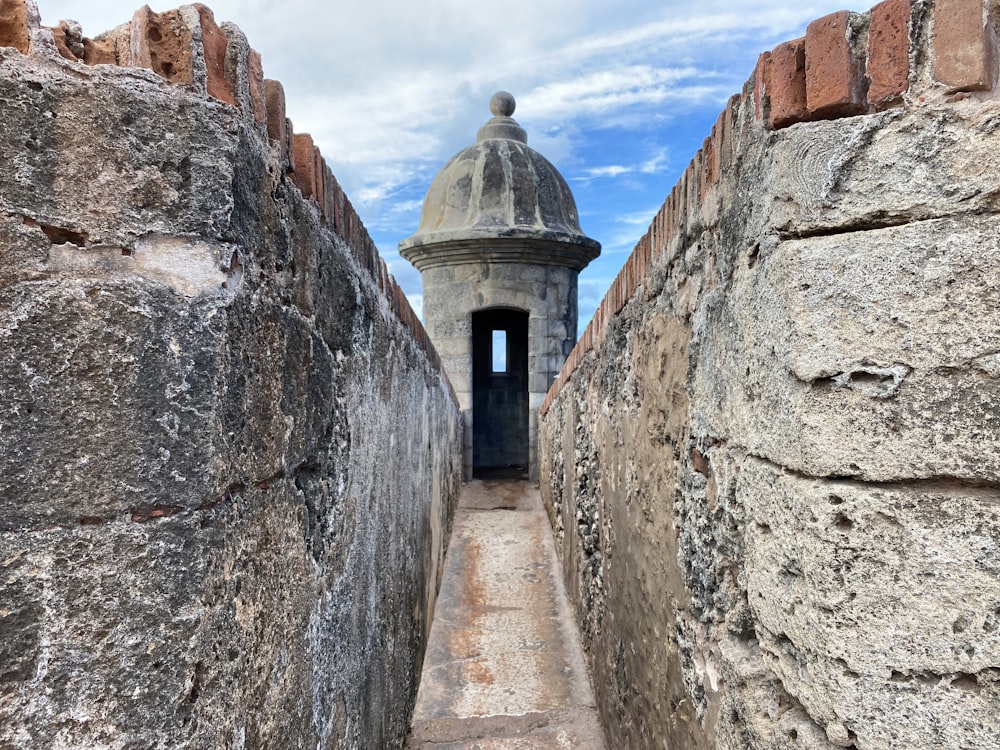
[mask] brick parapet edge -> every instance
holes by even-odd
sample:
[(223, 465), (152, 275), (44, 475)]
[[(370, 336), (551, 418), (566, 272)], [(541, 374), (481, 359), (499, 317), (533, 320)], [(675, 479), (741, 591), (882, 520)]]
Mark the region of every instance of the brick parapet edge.
[(72, 63), (90, 65), (103, 64), (149, 69), (169, 82), (237, 108), (250, 124), (258, 129), (277, 154), (287, 176), (305, 198), (316, 202), (323, 225), (343, 240), (386, 301), (387, 307), (406, 329), (440, 375), (455, 404), (459, 401), (427, 332), (379, 254), (376, 245), (309, 134), (296, 134), (286, 114), (285, 94), (280, 82), (264, 79), (261, 57), (248, 43), (240, 28), (230, 23), (217, 24), (210, 8), (198, 3), (155, 14), (147, 5), (135, 12), (129, 21), (93, 39), (84, 37), (78, 27), (61, 20), (55, 27), (44, 27), (34, 0), (0, 0), (0, 47), (8, 47), (26, 55), (58, 55)]
[[(860, 116), (898, 107), (919, 106), (932, 96), (950, 104), (974, 93), (994, 91), (997, 83), (997, 33), (992, 0), (885, 0), (863, 14), (840, 11), (810, 22), (804, 37), (786, 42), (760, 55), (756, 68), (740, 94), (734, 95), (620, 271), (547, 394), (539, 413), (544, 415), (590, 351), (599, 350), (610, 322), (635, 296), (648, 269), (664, 256), (672, 258), (679, 250), (687, 233), (704, 224), (702, 217), (718, 198), (716, 188), (736, 157), (742, 129), (749, 121), (766, 130), (779, 130), (803, 122)], [(931, 34), (920, 33), (929, 20)]]

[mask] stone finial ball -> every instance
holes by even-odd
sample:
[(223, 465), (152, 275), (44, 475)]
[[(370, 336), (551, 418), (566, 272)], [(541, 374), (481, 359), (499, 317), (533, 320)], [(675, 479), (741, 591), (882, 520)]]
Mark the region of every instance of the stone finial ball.
[(490, 104), (490, 110), (493, 115), (499, 117), (510, 117), (515, 110), (516, 103), (514, 96), (504, 90), (496, 93), (491, 97)]

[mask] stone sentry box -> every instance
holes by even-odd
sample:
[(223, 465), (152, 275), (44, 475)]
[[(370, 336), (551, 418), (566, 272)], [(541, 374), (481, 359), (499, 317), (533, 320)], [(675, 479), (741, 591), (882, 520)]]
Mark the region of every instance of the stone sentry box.
[[(477, 143), (461, 151), (447, 163), (433, 181), (425, 199), (418, 232), (400, 243), (400, 254), (422, 272), (425, 325), (458, 396), (465, 421), (463, 468), (467, 480), (475, 471), (524, 466), (532, 479), (537, 479), (537, 411), (577, 339), (577, 274), (600, 253), (600, 244), (582, 233), (574, 200), (566, 182), (551, 163), (527, 145), (527, 134), (512, 117), (516, 103), (509, 93), (499, 92), (489, 101), (493, 118), (478, 131)], [(492, 331), (506, 331), (506, 365), (502, 373), (493, 370)]]

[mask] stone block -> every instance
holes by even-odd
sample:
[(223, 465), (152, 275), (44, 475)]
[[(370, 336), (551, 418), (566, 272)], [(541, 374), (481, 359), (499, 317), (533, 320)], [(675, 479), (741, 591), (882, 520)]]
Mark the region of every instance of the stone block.
[[(194, 52), (192, 45), (194, 36), (190, 18), (180, 10), (173, 10), (158, 14), (152, 11), (147, 5), (133, 14), (131, 29), (131, 64), (151, 70), (172, 83), (189, 84), (194, 81)], [(195, 10), (196, 17), (201, 15)]]
[(224, 49), (224, 72), (226, 82), (235, 104), (247, 119), (258, 125), (263, 125), (266, 119), (266, 108), (262, 62), (259, 53), (251, 47), (245, 35), (235, 24), (226, 22), (221, 25), (221, 31), (227, 41), (227, 45)]
[(750, 209), (741, 208), (742, 222), (760, 234), (801, 235), (905, 223), (959, 213), (992, 213), (993, 169), (1000, 169), (1000, 132), (990, 126), (982, 127), (982, 116), (953, 109), (928, 111), (917, 108), (904, 114), (899, 110), (889, 110), (881, 114), (830, 123), (817, 122), (782, 131), (784, 138), (771, 148), (758, 184), (767, 188), (754, 191)]
[[(211, 371), (217, 368), (218, 332), (190, 327), (185, 315), (193, 310), (166, 287), (130, 280), (107, 283), (116, 293), (97, 309), (87, 299), (103, 299), (101, 281), (63, 282), (34, 290), (25, 284), (0, 289), (0, 308), (21, 311), (15, 329), (6, 326), (8, 355), (0, 365), (0, 378), (9, 394), (0, 410), (0, 423), (7, 438), (0, 447), (0, 462), (5, 468), (0, 481), (0, 517), (5, 528), (29, 528), (46, 524), (77, 524), (83, 518), (109, 520), (141, 508), (169, 508), (173, 512), (198, 507), (219, 492), (207, 467), (217, 456), (205, 421), (214, 411)], [(156, 329), (144, 324), (142, 316), (125, 313), (129, 310), (143, 310), (160, 322)], [(201, 309), (213, 309), (224, 300), (218, 298)], [(145, 422), (134, 419), (137, 411), (149, 416)], [(62, 357), (69, 357), (72, 366), (59, 366)], [(86, 485), (88, 492), (74, 492), (73, 487)]]
[[(824, 121), (805, 116), (795, 127), (768, 133), (743, 110), (733, 118), (734, 171), (723, 170), (721, 215), (696, 204), (697, 167), (679, 180), (651, 231), (653, 290), (620, 310), (622, 293), (642, 271), (629, 267), (601, 305), (547, 399), (540, 425), (540, 480), (568, 580), (576, 583), (576, 605), (609, 734), (619, 745), (717, 748), (996, 747), (1000, 610), (996, 594), (1000, 467), (1000, 319), (995, 291), (1000, 285), (996, 175), (1000, 169), (996, 103), (985, 98), (909, 92), (915, 107), (895, 107), (907, 92), (909, 58), (929, 67), (930, 4), (921, 4), (910, 50), (910, 3), (889, 0), (867, 18), (838, 13), (811, 26), (806, 42), (807, 70), (818, 83), (836, 84), (807, 102), (827, 118), (880, 109), (864, 117)], [(775, 71), (777, 51), (761, 58), (753, 82), (757, 118), (781, 111), (761, 74)], [(857, 66), (867, 38), (871, 100), (863, 97)], [(661, 236), (682, 237), (670, 249), (678, 261), (654, 253)], [(976, 3), (974, 18), (996, 9)]]
[(84, 46), (82, 38), (80, 25), (75, 22), (69, 22), (62, 20), (54, 27), (48, 27), (57, 50), (63, 58), (76, 62), (84, 58)]
[(1000, 257), (996, 217), (938, 221), (782, 243), (733, 289), (727, 304), (705, 322), (697, 335), (703, 342), (692, 386), (698, 403), (705, 405), (696, 430), (727, 437), (781, 466), (812, 476), (851, 476), (875, 482), (946, 476), (991, 483), (1000, 480), (1000, 368), (995, 357), (1000, 348), (1000, 320), (993, 306), (981, 304), (983, 290), (1000, 287), (1000, 264), (982, 259)]
[(546, 267), (526, 264), (518, 266), (518, 278), (523, 281), (529, 282), (544, 283), (547, 281), (547, 277), (548, 271)]
[(539, 405), (544, 398), (545, 393), (549, 387), (550, 374), (547, 370), (545, 371), (529, 371), (528, 387), (529, 393), (538, 395)]
[(857, 747), (995, 747), (1000, 727), (994, 706), (1000, 683), (994, 657), (1000, 650), (1000, 606), (995, 585), (1000, 571), (1000, 514), (992, 490), (951, 482), (883, 486), (845, 481), (821, 481), (796, 477), (759, 461), (747, 460), (740, 471), (736, 497), (747, 513), (745, 586), (757, 636), (767, 664), (786, 685), (795, 685), (795, 693), (808, 715), (831, 736), (852, 737)]
[[(228, 194), (236, 177), (234, 168), (249, 169), (253, 162), (248, 149), (240, 150), (237, 133), (216, 117), (217, 105), (168, 85), (146, 81), (142, 87), (121, 85), (121, 71), (113, 68), (93, 69), (85, 80), (72, 75), (31, 72), (0, 78), (0, 129), (5, 142), (24, 144), (13, 159), (0, 162), (0, 209), (13, 215), (29, 217), (56, 237), (75, 237), (79, 244), (128, 246), (144, 234), (195, 235), (216, 240), (227, 230), (234, 209)], [(121, 137), (126, 123), (131, 137)], [(57, 117), (43, 117), (48, 110)]]
[[(770, 67), (772, 63), (772, 52), (765, 52), (759, 56), (753, 76), (753, 86), (755, 113), (758, 120), (763, 120), (766, 110), (767, 88), (767, 80), (770, 75)], [(674, 199), (671, 212), (671, 216), (676, 222), (681, 218), (682, 208), (677, 202), (679, 181), (671, 195)]]
[(210, 8), (200, 4), (194, 4), (157, 14), (145, 6), (134, 14), (130, 29), (129, 53), (125, 61), (119, 53), (117, 62), (151, 69), (172, 83), (193, 85), (208, 95), (228, 104), (238, 106), (251, 117), (263, 117), (263, 101), (253, 101), (254, 90), (260, 96), (262, 75), (260, 69), (253, 70), (252, 52), (242, 32), (231, 24), (218, 25)]
[(128, 52), (127, 36), (129, 36), (127, 29), (129, 25), (125, 24), (110, 32), (103, 34), (97, 39), (83, 38), (83, 62), (88, 65), (104, 64), (115, 65), (120, 64), (119, 51), (119, 41), (127, 56)]
[(250, 48), (247, 60), (247, 73), (251, 108), (255, 121), (262, 125), (266, 123), (266, 115), (267, 109), (262, 60), (260, 53)]
[(443, 357), (458, 360), (471, 356), (471, 337), (453, 336), (438, 336), (435, 340), (435, 346), (439, 354)]
[(206, 90), (208, 94), (228, 104), (237, 105), (235, 84), (227, 73), (227, 64), (229, 41), (226, 35), (216, 22), (212, 11), (204, 5), (196, 4), (201, 35), (202, 51), (206, 73)]
[[(349, 743), (360, 736), (373, 747), (400, 747), (414, 694), (461, 470), (459, 412), (442, 376), (419, 351), (419, 338), (387, 318), (379, 290), (270, 161), (262, 130), (203, 93), (197, 57), (189, 59), (192, 84), (174, 85), (145, 70), (70, 66), (48, 53), (29, 58), (7, 50), (0, 79), (0, 141), (12, 145), (11, 158), (0, 159), (0, 460), (0, 566), (0, 747), (226, 747), (296, 747)], [(173, 33), (179, 67), (202, 31), (197, 7), (170, 14), (139, 13), (143, 32), (137, 47), (160, 74), (178, 73), (160, 43)], [(370, 471), (388, 454), (398, 457), (383, 472)]]
[(42, 228), (35, 222), (7, 215), (0, 214), (0, 246), (4, 253), (4, 261), (0, 266), (0, 288), (22, 281), (43, 279), (46, 274), (45, 266), (48, 260), (52, 244)]
[(718, 185), (721, 178), (723, 161), (722, 148), (725, 137), (724, 131), (726, 120), (726, 110), (722, 111), (718, 117), (715, 125), (713, 126), (709, 142), (710, 158), (706, 165), (706, 177), (709, 188)]

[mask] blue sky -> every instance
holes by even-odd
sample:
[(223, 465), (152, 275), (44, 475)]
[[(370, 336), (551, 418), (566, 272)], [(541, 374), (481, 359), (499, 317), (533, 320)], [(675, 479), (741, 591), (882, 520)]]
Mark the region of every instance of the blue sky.
[[(433, 176), (451, 156), (475, 140), (476, 130), (489, 118), (488, 99), (496, 90), (508, 90), (518, 99), (514, 116), (528, 132), (528, 143), (558, 166), (575, 194), (583, 231), (603, 244), (603, 253), (579, 277), (581, 330), (639, 238), (704, 139), (731, 94), (738, 92), (752, 71), (759, 53), (803, 34), (808, 21), (845, 7), (840, 1), (708, 0), (693, 2), (634, 0), (218, 0), (209, 3), (218, 21), (236, 22), (262, 56), (266, 77), (282, 81), (295, 131), (311, 133), (367, 226), (391, 270), (417, 310), (421, 309), (420, 274), (397, 255), (396, 244), (416, 230), (422, 199)], [(122, 0), (38, 0), (43, 23), (49, 26), (66, 17), (79, 21), (88, 37), (128, 20), (139, 4)], [(155, 3), (155, 12), (178, 6)]]

